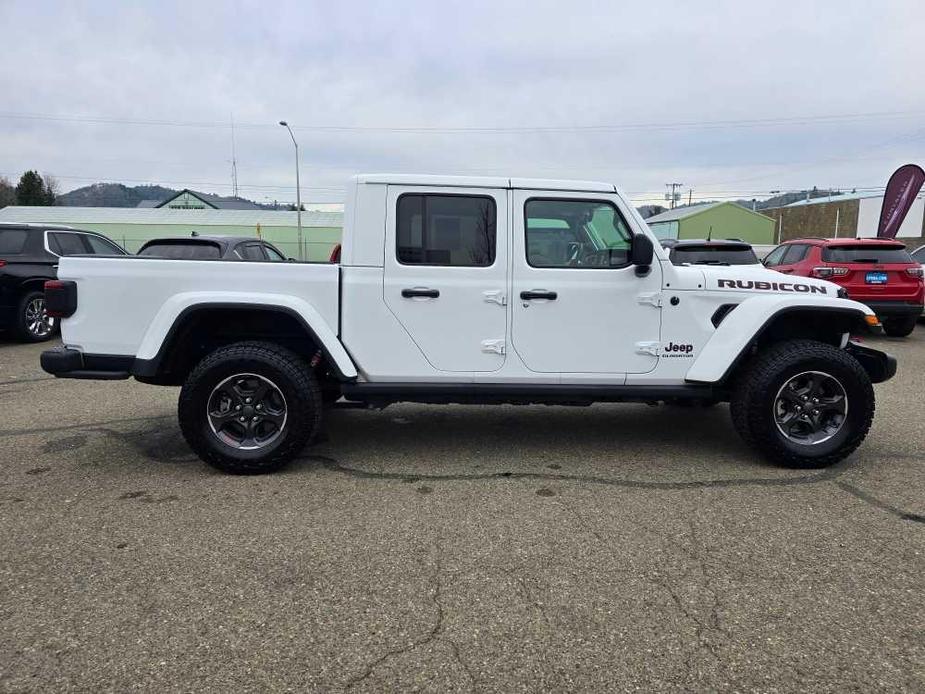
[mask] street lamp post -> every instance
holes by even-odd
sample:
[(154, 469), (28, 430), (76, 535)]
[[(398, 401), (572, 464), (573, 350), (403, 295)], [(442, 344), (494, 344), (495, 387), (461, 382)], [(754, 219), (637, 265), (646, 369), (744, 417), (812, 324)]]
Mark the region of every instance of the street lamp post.
[(298, 254), (299, 260), (304, 260), (303, 245), (303, 236), (301, 220), (300, 178), (299, 167), (299, 151), (298, 144), (287, 121), (279, 121), (280, 125), (286, 128), (289, 133), (295, 148), (296, 158), (296, 185), (298, 240)]

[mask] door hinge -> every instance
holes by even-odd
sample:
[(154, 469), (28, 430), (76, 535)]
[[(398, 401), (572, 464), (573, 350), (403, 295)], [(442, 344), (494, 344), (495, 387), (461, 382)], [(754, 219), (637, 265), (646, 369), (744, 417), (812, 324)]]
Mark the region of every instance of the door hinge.
[(493, 353), (501, 355), (505, 355), (506, 351), (505, 340), (501, 339), (490, 339), (481, 341), (482, 348), (482, 352), (487, 353)]
[(507, 301), (506, 294), (502, 291), (496, 290), (483, 291), (484, 301), (490, 303), (495, 303), (503, 307), (507, 305)]
[(641, 293), (637, 295), (637, 303), (642, 304), (648, 304), (657, 307), (662, 307), (662, 298), (660, 292), (649, 292), (647, 293)]
[(657, 341), (636, 342), (636, 354), (648, 354), (652, 356), (658, 356), (661, 343)]

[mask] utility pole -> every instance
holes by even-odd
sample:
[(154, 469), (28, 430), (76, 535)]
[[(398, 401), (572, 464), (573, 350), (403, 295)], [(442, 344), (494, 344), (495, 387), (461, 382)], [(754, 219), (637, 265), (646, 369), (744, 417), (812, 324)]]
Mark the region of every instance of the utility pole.
[(692, 203), (692, 189), (689, 189), (688, 204), (689, 207)]
[(681, 194), (679, 191), (684, 184), (680, 183), (675, 183), (667, 183), (665, 188), (670, 188), (670, 192), (665, 194), (665, 200), (669, 202), (670, 209), (674, 209), (676, 205), (681, 199)]

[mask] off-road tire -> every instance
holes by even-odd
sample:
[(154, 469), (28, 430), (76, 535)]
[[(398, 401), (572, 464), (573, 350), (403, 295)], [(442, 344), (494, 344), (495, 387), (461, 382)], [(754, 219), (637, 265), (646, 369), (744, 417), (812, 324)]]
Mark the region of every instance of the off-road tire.
[[(308, 363), (293, 352), (276, 344), (264, 342), (238, 342), (219, 349), (207, 355), (192, 369), (181, 390), (178, 405), (178, 420), (184, 438), (196, 454), (210, 466), (231, 474), (260, 474), (280, 470), (320, 431), (323, 411), (321, 390)], [(255, 450), (240, 450), (226, 444), (212, 432), (207, 413), (209, 399), (214, 388), (231, 376), (242, 373), (255, 374), (273, 381), (286, 399), (286, 421), (278, 438), (266, 447)]]
[[(793, 468), (821, 468), (834, 464), (851, 454), (865, 438), (871, 425), (875, 408), (874, 393), (870, 378), (860, 363), (845, 351), (821, 342), (800, 339), (776, 343), (754, 357), (738, 375), (733, 386), (730, 408), (733, 424), (744, 441), (758, 453), (774, 463)], [(795, 376), (805, 371), (819, 371), (835, 378), (843, 387), (848, 400), (848, 410), (841, 428), (828, 440), (812, 445), (800, 445), (786, 438), (777, 427), (774, 414), (774, 403), (782, 386)]]
[(889, 336), (894, 337), (905, 337), (911, 334), (915, 328), (918, 318), (917, 314), (909, 316), (890, 317), (884, 318), (883, 323), (884, 332)]
[(15, 317), (14, 331), (18, 340), (29, 343), (37, 343), (46, 341), (54, 337), (58, 330), (58, 322), (55, 318), (50, 319), (52, 326), (50, 331), (43, 335), (34, 333), (30, 330), (27, 312), (32, 302), (39, 299), (44, 300), (44, 292), (39, 290), (33, 290), (25, 293), (18, 302)]

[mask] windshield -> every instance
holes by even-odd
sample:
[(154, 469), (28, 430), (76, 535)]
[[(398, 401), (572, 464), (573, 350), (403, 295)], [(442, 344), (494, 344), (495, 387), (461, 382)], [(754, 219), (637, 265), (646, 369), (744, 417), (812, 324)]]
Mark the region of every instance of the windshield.
[(826, 262), (843, 263), (873, 263), (877, 264), (898, 263), (907, 264), (913, 262), (911, 256), (905, 248), (897, 246), (885, 246), (872, 244), (868, 246), (858, 245), (847, 247), (824, 247), (822, 251), (822, 260)]
[(671, 250), (670, 258), (674, 265), (688, 264), (740, 265), (758, 264), (758, 260), (753, 250), (749, 247), (696, 246), (676, 247)]
[(217, 259), (221, 257), (220, 247), (213, 243), (200, 243), (180, 242), (166, 243), (153, 243), (141, 249), (138, 255), (172, 259)]

